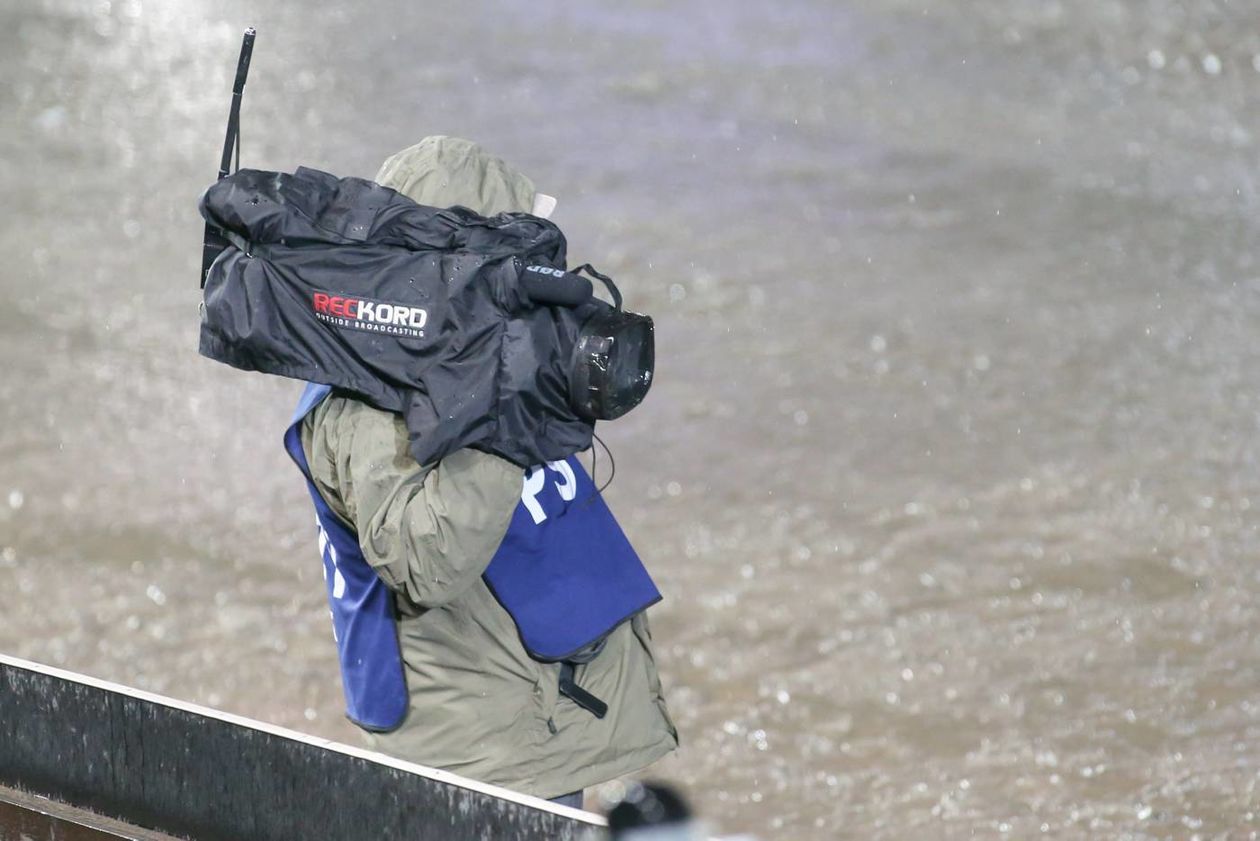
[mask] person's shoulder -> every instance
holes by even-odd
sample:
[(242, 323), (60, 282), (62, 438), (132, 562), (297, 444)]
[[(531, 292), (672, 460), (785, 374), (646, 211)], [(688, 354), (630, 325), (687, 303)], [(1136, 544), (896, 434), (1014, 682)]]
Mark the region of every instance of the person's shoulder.
[(407, 438), (406, 428), (401, 415), (380, 409), (356, 397), (339, 392), (333, 392), (311, 412), (306, 421), (314, 439), (335, 450), (355, 442), (361, 447), (366, 441), (377, 441), (384, 449), (394, 450), (400, 441), (405, 442)]
[[(335, 391), (311, 412), (307, 420), (313, 445), (323, 454), (348, 456), (367, 460), (380, 465), (385, 458), (407, 468), (417, 467), (410, 449), (408, 429), (402, 415), (380, 409), (356, 397)], [(522, 468), (495, 454), (471, 448), (462, 448), (445, 456), (442, 460), (448, 475), (475, 482), (519, 484)]]
[(314, 409), (310, 416), (313, 424), (321, 426), (326, 425), (337, 427), (352, 428), (357, 426), (374, 427), (391, 427), (403, 425), (403, 419), (399, 414), (382, 410), (356, 397), (340, 392), (333, 392)]

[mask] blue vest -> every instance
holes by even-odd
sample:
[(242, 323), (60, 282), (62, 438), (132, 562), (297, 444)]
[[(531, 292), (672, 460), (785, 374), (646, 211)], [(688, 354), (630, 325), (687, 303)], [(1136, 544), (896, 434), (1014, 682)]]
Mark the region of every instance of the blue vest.
[(332, 390), (328, 387), (308, 385), (301, 398), (293, 420), (285, 435), (286, 449), (306, 478), (309, 492), (314, 504), (326, 587), (339, 659), (348, 717), (359, 726), (372, 731), (389, 731), (400, 725), (407, 712), (409, 702), (396, 628), (392, 594), (364, 558), (355, 531), (335, 514), (314, 485), (300, 438), (300, 421)]
[[(526, 470), (522, 495), (503, 540), (483, 574), (489, 589), (512, 617), (527, 653), (542, 661), (561, 661), (583, 650), (629, 618), (661, 599), (660, 593), (579, 460), (573, 457)], [(332, 511), (313, 483), (298, 432), (302, 419), (332, 391), (329, 386), (309, 384), (303, 394), (284, 440), (288, 451), (305, 476), (316, 511), (325, 575), (349, 718), (366, 729), (388, 730), (398, 726), (407, 712), (408, 699), (396, 629), (392, 594), (363, 557), (356, 532)]]

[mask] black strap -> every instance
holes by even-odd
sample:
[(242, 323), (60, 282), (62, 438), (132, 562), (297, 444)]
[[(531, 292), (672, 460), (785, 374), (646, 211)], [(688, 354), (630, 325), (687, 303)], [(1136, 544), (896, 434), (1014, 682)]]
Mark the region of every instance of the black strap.
[(580, 707), (591, 713), (598, 719), (603, 719), (608, 712), (608, 705), (604, 702), (587, 691), (576, 685), (574, 677), (575, 669), (572, 663), (566, 661), (561, 663), (559, 682), (559, 693), (563, 696), (568, 698)]
[(620, 292), (611, 278), (594, 269), (588, 262), (578, 267), (571, 272), (576, 275), (585, 272), (591, 276), (601, 281), (609, 291), (613, 299), (614, 307), (617, 311), (622, 309), (622, 297)]

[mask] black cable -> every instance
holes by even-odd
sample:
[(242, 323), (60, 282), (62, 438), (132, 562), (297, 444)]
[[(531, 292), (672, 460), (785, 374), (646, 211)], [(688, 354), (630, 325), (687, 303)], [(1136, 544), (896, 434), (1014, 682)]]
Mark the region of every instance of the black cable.
[[(594, 439), (605, 450), (611, 463), (611, 472), (609, 478), (602, 486), (594, 487), (592, 492), (583, 502), (583, 506), (593, 504), (608, 487), (615, 476), (615, 458), (608, 447), (599, 436), (593, 434)], [(598, 464), (598, 448), (592, 446), (591, 453), (591, 466), (590, 475), (593, 486), (596, 481)]]
[[(598, 449), (592, 446), (591, 476), (592, 482), (594, 486), (596, 480), (598, 463)], [(598, 495), (599, 491), (596, 492)]]
[[(597, 493), (602, 494), (611, 483), (615, 475), (616, 466), (614, 457), (611, 451), (599, 436), (593, 434), (594, 439), (603, 447), (608, 456), (611, 466), (609, 479), (603, 485), (598, 488)], [(594, 450), (592, 468), (594, 470)]]

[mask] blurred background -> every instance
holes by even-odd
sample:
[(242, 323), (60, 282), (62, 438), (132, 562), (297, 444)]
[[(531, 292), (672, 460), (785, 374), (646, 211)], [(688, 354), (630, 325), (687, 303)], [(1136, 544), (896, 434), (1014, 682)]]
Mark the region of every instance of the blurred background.
[(651, 616), (682, 749), (651, 773), (681, 785), (719, 829), (771, 838), (1254, 837), (1260, 830), (1260, 573), (1257, 568), (1260, 269), (1252, 253), (1260, 227), (1260, 9), (1242, 0), (865, 0), (748, 5), (706, 0), (573, 4), (133, 0), (0, 0), (0, 620), (0, 650), (349, 742), (306, 490), (280, 444), (299, 384), (226, 368), (198, 357), (199, 192), (214, 178), (242, 29), (259, 28), (243, 116), (243, 165), (288, 170), (301, 164), (371, 178), (383, 158), (431, 133), (466, 135), (517, 164), (558, 201), (574, 264), (589, 261), (617, 278), (629, 305), (657, 318), (659, 379), (643, 407), (600, 431), (618, 459), (609, 499), (667, 595)]

